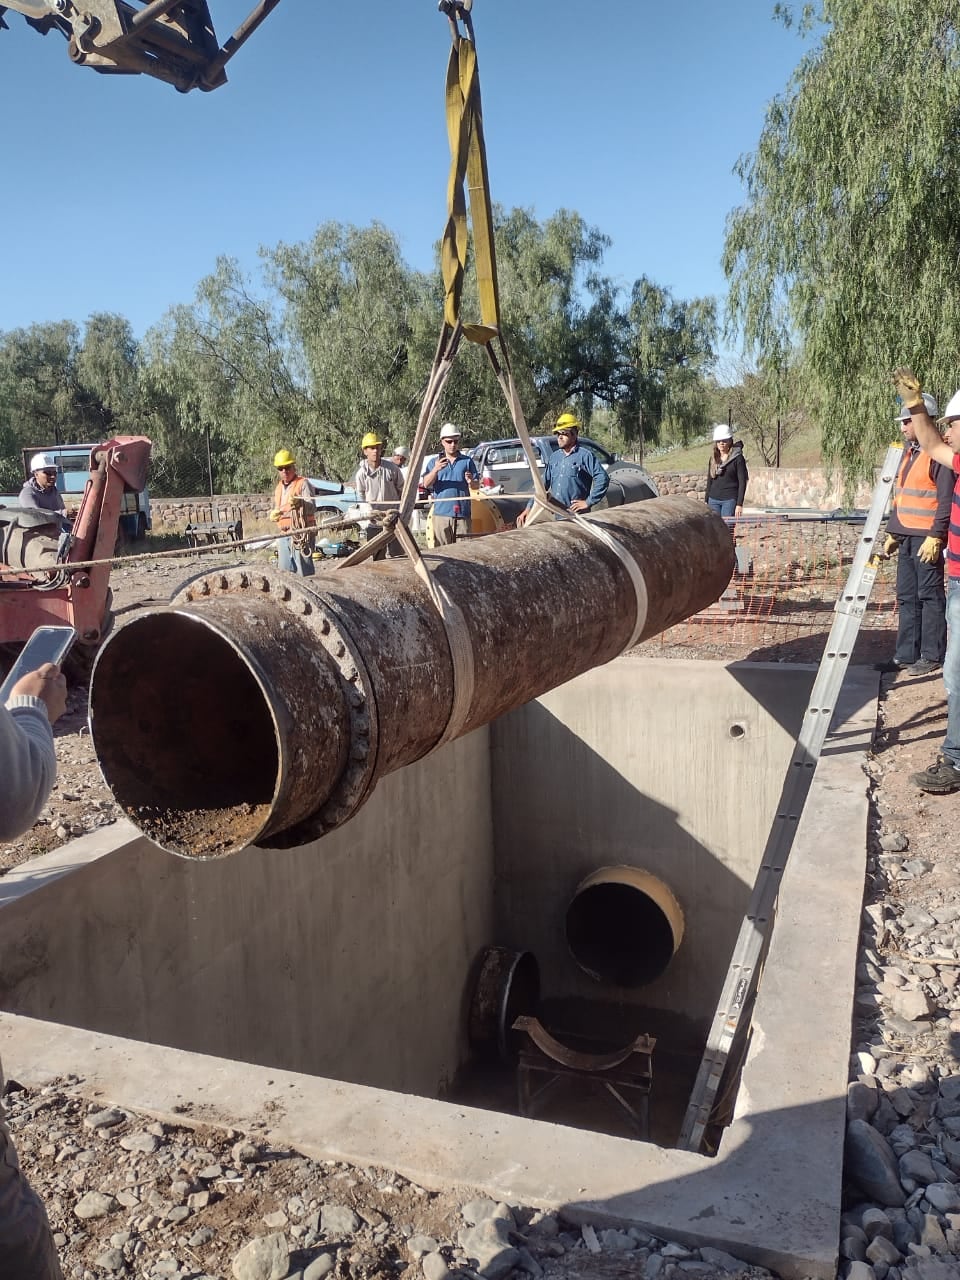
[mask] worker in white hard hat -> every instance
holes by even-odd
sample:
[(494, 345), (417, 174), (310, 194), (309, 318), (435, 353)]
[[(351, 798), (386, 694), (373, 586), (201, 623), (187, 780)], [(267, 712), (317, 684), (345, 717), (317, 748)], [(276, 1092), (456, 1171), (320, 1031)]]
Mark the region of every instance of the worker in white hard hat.
[[(883, 672), (907, 671), (912, 675), (926, 675), (942, 667), (947, 640), (943, 551), (949, 527), (955, 477), (951, 468), (933, 460), (919, 445), (911, 412), (904, 407), (896, 420), (903, 438), (904, 456), (898, 468), (881, 556), (887, 558), (898, 553), (896, 576), (897, 634), (893, 657), (876, 667)], [(936, 419), (939, 411), (936, 399), (927, 392), (922, 397), (929, 418)]]
[(409, 459), (409, 452), (406, 446), (402, 445), (398, 445), (393, 450), (391, 457), (391, 461), (400, 469), (403, 480), (406, 481)]
[(936, 462), (949, 469), (956, 475), (946, 549), (947, 582), (945, 611), (948, 635), (943, 667), (948, 713), (946, 735), (937, 758), (927, 769), (912, 775), (912, 782), (926, 793), (944, 794), (960, 791), (960, 390), (948, 401), (939, 424), (943, 430), (942, 437), (930, 414), (922, 394), (919, 380), (910, 368), (903, 367), (894, 372), (894, 382), (904, 410), (909, 412), (920, 449)]
[(739, 517), (742, 511), (749, 474), (743, 451), (743, 441), (735, 441), (732, 427), (727, 424), (718, 424), (713, 431), (713, 450), (708, 464), (706, 490), (706, 500), (711, 509), (727, 519)]
[(427, 462), (422, 478), (423, 487), (435, 497), (432, 516), (434, 546), (451, 545), (460, 537), (471, 535), (471, 496), (479, 491), (479, 476), (473, 458), (460, 451), (461, 432), (452, 422), (446, 422), (440, 430), (440, 453)]
[(64, 501), (57, 487), (58, 466), (55, 458), (50, 453), (36, 453), (30, 460), (30, 476), (23, 485), (18, 500), (19, 506), (31, 509), (49, 511), (63, 517), (65, 513)]

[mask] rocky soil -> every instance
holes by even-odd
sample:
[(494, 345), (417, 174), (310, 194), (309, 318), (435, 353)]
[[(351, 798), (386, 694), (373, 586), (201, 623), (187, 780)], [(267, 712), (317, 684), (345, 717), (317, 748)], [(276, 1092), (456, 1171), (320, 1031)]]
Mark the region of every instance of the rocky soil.
[(10, 1081), (6, 1102), (24, 1168), (45, 1201), (66, 1278), (78, 1280), (133, 1276), (156, 1280), (265, 1280), (408, 1276), (408, 1280), (444, 1280), (447, 1275), (575, 1280), (579, 1277), (642, 1277), (646, 1280), (725, 1277), (764, 1280), (770, 1273), (747, 1266), (719, 1250), (692, 1250), (636, 1230), (625, 1232), (576, 1227), (551, 1214), (475, 1198), (464, 1192), (430, 1193), (388, 1171), (309, 1160), (292, 1151), (272, 1149), (254, 1133), (173, 1128), (83, 1099), (82, 1081), (64, 1080), (31, 1092)]
[(957, 923), (960, 918), (960, 844), (956, 796), (928, 796), (913, 787), (909, 775), (933, 761), (946, 726), (940, 677), (900, 675), (885, 678), (873, 755), (867, 766), (873, 798), (863, 928), (857, 978), (845, 1172), (848, 1202), (841, 1233), (842, 1274), (852, 1280), (952, 1280), (960, 1275), (960, 958)]
[[(388, 1172), (313, 1160), (267, 1147), (257, 1134), (162, 1126), (84, 1096), (83, 1081), (62, 1079), (36, 1091), (8, 1082), (7, 1104), (25, 1170), (47, 1205), (67, 1277), (84, 1280), (102, 1276), (239, 1280), (395, 1275), (440, 1280), (450, 1272), (463, 1276), (632, 1277), (648, 1280), (763, 1273), (714, 1250), (692, 1250), (636, 1232), (581, 1229), (554, 1215), (472, 1199), (467, 1192), (429, 1193)], [(926, 796), (911, 785), (908, 775), (933, 760), (946, 725), (940, 677), (900, 675), (884, 678), (874, 751), (867, 765), (872, 799), (869, 854), (848, 1095), (849, 1128), (840, 1275), (843, 1280), (960, 1280), (960, 843), (956, 796)], [(20, 840), (0, 847), (0, 872), (119, 816), (97, 770), (86, 726), (82, 681), (71, 694), (70, 711), (57, 726), (59, 781), (39, 823)], [(118, 626), (146, 601), (161, 602), (200, 565), (169, 560), (118, 568), (113, 579)]]

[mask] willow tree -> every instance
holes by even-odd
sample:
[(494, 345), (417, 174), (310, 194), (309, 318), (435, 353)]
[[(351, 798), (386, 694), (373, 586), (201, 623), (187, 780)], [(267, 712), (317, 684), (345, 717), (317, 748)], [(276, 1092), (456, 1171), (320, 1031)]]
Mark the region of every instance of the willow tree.
[(728, 220), (724, 265), (731, 283), (730, 314), (763, 364), (775, 367), (791, 337), (802, 344), (805, 391), (821, 423), (824, 454), (849, 477), (865, 471), (890, 433), (894, 405), (888, 371), (902, 362), (914, 365), (928, 388), (945, 397), (960, 384), (960, 50), (957, 7), (942, 0), (826, 0), (804, 12), (807, 32), (823, 27), (819, 43), (802, 59), (785, 92), (770, 104), (756, 152), (739, 163), (748, 199)]

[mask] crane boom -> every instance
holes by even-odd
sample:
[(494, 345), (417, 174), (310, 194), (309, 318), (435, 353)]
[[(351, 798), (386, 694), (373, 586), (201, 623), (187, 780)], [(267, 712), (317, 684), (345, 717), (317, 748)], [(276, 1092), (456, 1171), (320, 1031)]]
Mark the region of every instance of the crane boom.
[(19, 13), (42, 35), (57, 29), (68, 41), (68, 55), (72, 61), (103, 73), (124, 74), (146, 74), (171, 84), (183, 93), (195, 88), (208, 91), (226, 83), (225, 65), (281, 0), (259, 0), (242, 24), (221, 47), (216, 36), (207, 0), (151, 0), (139, 9), (125, 0), (82, 0), (82, 6), (74, 0), (6, 0), (0, 7), (0, 27), (7, 27), (2, 16), (8, 9)]

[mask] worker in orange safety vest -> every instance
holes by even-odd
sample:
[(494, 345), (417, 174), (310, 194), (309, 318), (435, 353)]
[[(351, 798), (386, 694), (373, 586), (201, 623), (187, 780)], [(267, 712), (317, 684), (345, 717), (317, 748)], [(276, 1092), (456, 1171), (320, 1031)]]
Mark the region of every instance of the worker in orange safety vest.
[(314, 575), (315, 570), (313, 555), (316, 521), (314, 493), (309, 481), (298, 474), (295, 459), (288, 449), (282, 449), (275, 454), (273, 464), (278, 474), (272, 509), (269, 514), (270, 520), (278, 523), (281, 533), (289, 535), (278, 540), (278, 568), (304, 576)]
[[(909, 411), (905, 409), (897, 420), (904, 438), (904, 456), (898, 471), (882, 554), (887, 557), (898, 553), (896, 589), (898, 608), (898, 629), (894, 657), (878, 666), (885, 671), (909, 670), (912, 675), (927, 674), (942, 667), (947, 641), (943, 548), (947, 537), (955, 476), (949, 467), (941, 465), (920, 448)], [(926, 392), (923, 397), (928, 416), (935, 420), (939, 411), (935, 398)]]

